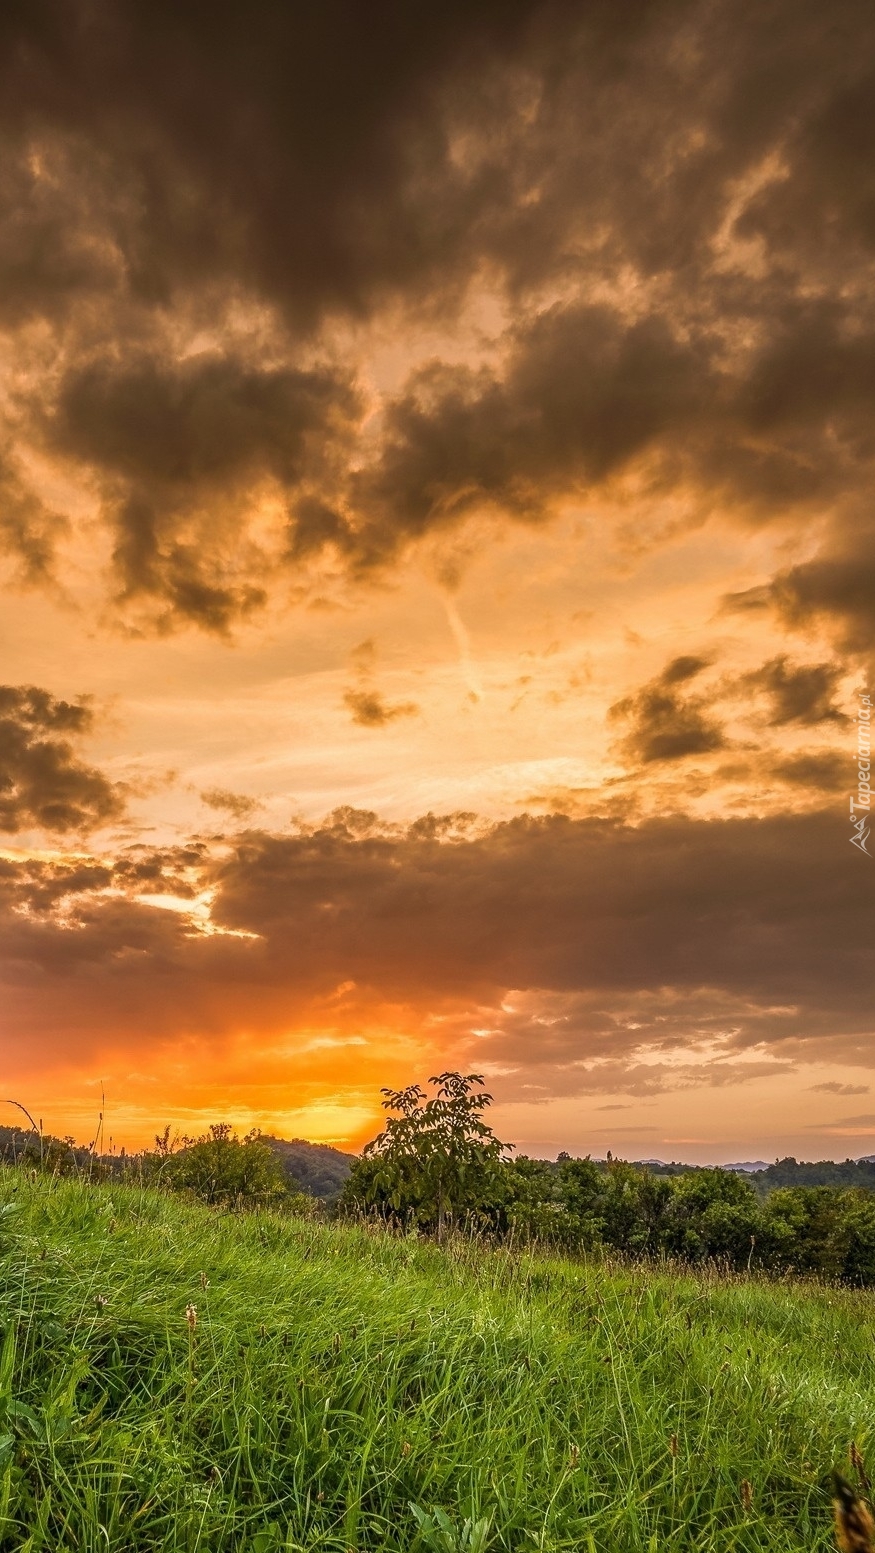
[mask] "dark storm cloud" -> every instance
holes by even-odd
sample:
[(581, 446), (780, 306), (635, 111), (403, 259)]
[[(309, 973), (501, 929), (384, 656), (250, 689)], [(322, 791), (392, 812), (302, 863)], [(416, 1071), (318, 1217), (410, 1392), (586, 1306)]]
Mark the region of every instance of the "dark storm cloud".
[(29, 584), (50, 583), (52, 579), (55, 540), (66, 527), (62, 517), (50, 511), (24, 480), (14, 460), (0, 452), (0, 550), (12, 558), (23, 581)]
[(379, 465), (360, 480), (358, 495), (365, 510), (375, 509), (392, 538), (375, 541), (383, 545), (456, 521), (477, 507), (492, 506), (529, 521), (546, 517), (557, 496), (594, 488), (669, 431), (675, 432), (697, 420), (708, 367), (697, 348), (680, 344), (662, 319), (628, 323), (606, 306), (554, 307), (515, 337), (504, 373), (433, 364), (416, 373), (403, 396), (387, 407), (385, 445)]
[[(9, 329), (43, 317), (61, 323), (75, 305), (101, 296), (106, 303), (121, 291), (122, 261), (111, 227), (123, 212), (124, 191), (112, 187), (106, 155), (90, 155), (84, 142), (44, 124), (38, 130), (23, 117), (14, 122), (0, 110), (0, 209), (4, 215), (0, 233), (0, 325)], [(13, 67), (11, 55), (5, 52), (6, 76)]]
[(206, 858), (206, 846), (200, 842), (187, 845), (156, 849), (141, 845), (130, 847), (112, 862), (111, 884), (121, 891), (143, 894), (168, 894), (184, 900), (195, 896), (200, 885), (202, 872)]
[[(415, 372), (404, 389), (385, 409), (379, 458), (353, 480), (352, 503), (358, 513), (358, 561), (386, 559), (411, 539), (485, 509), (525, 522), (543, 521), (563, 501), (613, 494), (621, 477), (633, 476), (642, 492), (695, 492), (697, 513), (725, 507), (749, 523), (806, 511), (810, 518), (844, 500), (875, 475), (875, 443), (869, 431), (875, 406), (875, 332), (843, 339), (855, 326), (854, 308), (844, 304), (818, 310), (804, 301), (740, 286), (730, 296), (703, 277), (695, 314), (685, 298), (661, 292), (649, 316), (630, 316), (618, 304), (561, 303), (508, 332), (504, 361), (496, 368), (431, 363)], [(804, 588), (805, 569), (779, 596), (788, 612), (793, 588)], [(743, 327), (749, 336), (741, 346), (730, 345), (725, 337)]]
[(644, 763), (673, 761), (692, 755), (702, 755), (724, 747), (726, 742), (723, 730), (708, 710), (707, 698), (690, 694), (685, 688), (710, 664), (708, 659), (687, 655), (672, 660), (660, 674), (634, 694), (619, 701), (610, 708), (609, 717), (614, 721), (626, 721), (632, 726), (621, 742), (622, 753), (631, 760)]
[(848, 758), (834, 750), (811, 750), (799, 752), (766, 762), (766, 772), (792, 785), (824, 793), (845, 791), (848, 786)]
[(347, 379), (333, 371), (260, 368), (230, 356), (204, 355), (177, 362), (146, 354), (118, 361), (104, 357), (67, 375), (44, 431), (50, 446), (97, 472), (107, 517), (115, 533), (114, 559), (125, 599), (158, 598), (174, 614), (217, 631), (265, 601), (265, 590), (247, 576), (268, 569), (246, 528), (255, 504), (268, 488), (286, 503), (290, 545), (295, 541), (295, 497), (305, 493), (307, 480), (330, 480), (338, 440), (344, 440), (359, 403)]
[(847, 718), (834, 703), (833, 698), (843, 672), (841, 665), (832, 663), (808, 664), (794, 664), (784, 655), (778, 655), (744, 678), (743, 685), (755, 691), (762, 691), (770, 700), (769, 725), (775, 727), (796, 723), (805, 726), (813, 726), (827, 722), (845, 723)]
[[(397, 1), (205, 6), (201, 0), (37, 0), (4, 10), (0, 40), (1, 199), (8, 215), (0, 236), (0, 306), (11, 329), (25, 325), (19, 396), (48, 406), (51, 444), (90, 468), (101, 489), (123, 596), (152, 601), (160, 626), (190, 622), (220, 631), (261, 605), (274, 579), (248, 523), (258, 484), (273, 480), (289, 508), (285, 563), (295, 568), (326, 549), (357, 577), (390, 563), (416, 538), (485, 506), (518, 520), (540, 521), (564, 499), (605, 492), (630, 475), (643, 491), (685, 495), (699, 517), (712, 508), (759, 521), (793, 512), (801, 522), (832, 510), (834, 527), (820, 554), (783, 574), (761, 595), (795, 625), (827, 618), (854, 651), (872, 644), (872, 543), (852, 508), (874, 467), (875, 324), (868, 277), (875, 240), (870, 94), (875, 18), (862, 0), (841, 0), (827, 9), (808, 0), (638, 0), (633, 4), (523, 0), (429, 7)], [(515, 322), (487, 364), (421, 363), (353, 450), (360, 409), (349, 371), (300, 369), (302, 343), (339, 318), (397, 323), (424, 309), (451, 327), (475, 283), (509, 302)], [(181, 359), (192, 336), (224, 329), (233, 310), (258, 340), (261, 364), (227, 355)], [(43, 567), (49, 531), (19, 503), (20, 544)], [(34, 326), (40, 316), (53, 327), (50, 350)]]
[[(762, 1044), (776, 1059), (817, 1046), (871, 1056), (866, 925), (870, 884), (851, 852), (840, 855), (834, 814), (761, 820), (695, 821), (678, 817), (630, 827), (610, 822), (524, 819), (466, 832), (449, 844), (424, 822), (403, 834), (338, 822), (292, 838), (263, 837), (244, 842), (215, 871), (217, 925), (260, 934), (267, 962), (277, 968), (291, 942), (303, 975), (326, 987), (349, 979), (378, 996), (434, 1009), (436, 998), (475, 1007), (468, 1021), (495, 1029), (478, 1046), (490, 1060), (555, 1070), (544, 1082), (562, 1087), (561, 1068), (589, 1057), (625, 1063), (637, 1049), (682, 1047), (713, 1038), (742, 1062), (746, 1049)], [(505, 1010), (509, 988), (529, 994), (529, 1009)], [(832, 883), (827, 920), (818, 903), (826, 869)]]
[(87, 704), (54, 699), (47, 691), (31, 686), (0, 686), (0, 830), (11, 833), (37, 827), (61, 833), (92, 828), (119, 817), (124, 806), (121, 788), (108, 781), (100, 771), (81, 760), (73, 745), (92, 728), (93, 715)]
[[(326, 306), (362, 310), (377, 289), (404, 286), (429, 274), (462, 246), (462, 233), (444, 230), (446, 193), (430, 219), (426, 192), (415, 183), (448, 174), (446, 146), (434, 113), (434, 94), (456, 65), (473, 70), (512, 51), (540, 7), (527, 0), (434, 7), (381, 0), (366, 9), (344, 2), (286, 7), (262, 0), (243, 11), (230, 4), (147, 4), (142, 0), (87, 5), (81, 0), (35, 0), (34, 6), (6, 8), (0, 54), (0, 120), (23, 147), (15, 191), (26, 213), (9, 240), (14, 255), (41, 260), (45, 292), (99, 284), (100, 253), (82, 253), (73, 236), (62, 242), (71, 195), (45, 188), (55, 167), (34, 176), (28, 146), (62, 143), (75, 169), (89, 167), (102, 199), (85, 183), (76, 213), (89, 202), (106, 246), (112, 239), (131, 294), (147, 302), (167, 302), (180, 287), (224, 278), (280, 301), (294, 318), (308, 323)], [(28, 295), (34, 285), (34, 265), (12, 259), (6, 266)], [(468, 178), (456, 175), (455, 215), (471, 204)]]
[[(390, 1005), (408, 1009), (411, 1029), (439, 1013), (448, 1039), (470, 1044), (472, 1027), (486, 1027), (476, 1046), (481, 1056), (558, 1093), (588, 1085), (645, 1091), (674, 1082), (671, 1068), (649, 1071), (643, 1057), (690, 1049), (691, 1066), (677, 1082), (728, 1082), (761, 1064), (805, 1057), (872, 1062), (868, 919), (871, 881), (830, 814), (703, 822), (674, 816), (631, 827), (609, 822), (525, 819), (479, 828), (467, 816), (442, 826), (429, 817), (404, 830), (349, 811), (310, 831), (285, 836), (251, 833), (213, 861), (197, 850), (138, 856), (143, 876), (82, 865), (2, 865), (4, 979), (39, 1022), (47, 998), (57, 1003), (58, 1028), (108, 1030), (120, 1013), (137, 1041), (181, 1032), (282, 1027), (344, 984), (352, 1011)], [(215, 890), (211, 931), (135, 898), (157, 893), (184, 894), (184, 883)], [(703, 1042), (716, 1048), (714, 1073), (691, 1062)], [(822, 911), (822, 880), (830, 879), (830, 910)], [(582, 1064), (602, 1064), (587, 1077)]]
[(769, 585), (728, 597), (727, 604), (737, 610), (771, 608), (791, 627), (802, 628), (825, 624), (841, 648), (851, 653), (871, 656), (875, 650), (875, 532), (869, 512), (861, 513), (859, 504), (854, 504), (847, 513), (833, 522), (819, 552), (811, 559), (778, 573)]

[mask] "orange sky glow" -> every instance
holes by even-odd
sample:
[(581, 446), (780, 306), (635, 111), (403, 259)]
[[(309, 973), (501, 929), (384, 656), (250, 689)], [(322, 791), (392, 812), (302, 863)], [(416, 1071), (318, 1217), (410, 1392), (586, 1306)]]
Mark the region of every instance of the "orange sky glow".
[(0, 61), (4, 220), (0, 226), (0, 681), (0, 1097), (23, 1102), (53, 1132), (91, 1141), (101, 1108), (115, 1147), (142, 1147), (166, 1126), (192, 1136), (215, 1120), (357, 1148), (380, 1128), (380, 1091), (452, 1067), (486, 1075), (498, 1133), (529, 1154), (571, 1152), (710, 1161), (875, 1154), (875, 1048), (871, 991), (875, 845), (860, 849), (859, 728), (868, 724), (875, 632), (873, 195), (870, 11), (861, 5), (602, 3), (369, 8), (223, 7), (73, 4), (18, 17)]

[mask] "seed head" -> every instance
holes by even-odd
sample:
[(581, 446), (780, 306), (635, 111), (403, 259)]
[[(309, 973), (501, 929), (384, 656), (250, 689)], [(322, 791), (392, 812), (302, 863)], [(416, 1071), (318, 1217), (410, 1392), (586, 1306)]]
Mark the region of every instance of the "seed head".
[(740, 1489), (740, 1494), (742, 1506), (745, 1513), (749, 1513), (752, 1507), (753, 1499), (753, 1491), (752, 1486), (749, 1480), (745, 1478), (741, 1480)]
[(875, 1523), (867, 1506), (857, 1495), (849, 1483), (835, 1471), (833, 1478), (835, 1528), (837, 1542), (842, 1553), (875, 1553)]
[(570, 1448), (569, 1459), (569, 1467), (573, 1470), (578, 1467), (580, 1458), (580, 1451), (579, 1447), (576, 1443), (572, 1443)]
[(678, 1455), (679, 1451), (679, 1446), (677, 1434), (673, 1432), (670, 1436), (669, 1445), (670, 1454), (675, 1459)]
[(204, 1271), (200, 1271), (200, 1282), (202, 1290), (206, 1290), (209, 1286), (209, 1280)]
[(198, 1319), (196, 1306), (192, 1303), (188, 1303), (186, 1307), (186, 1321), (190, 1332), (194, 1333)]
[(95, 1296), (95, 1305), (99, 1311), (104, 1309), (109, 1304), (108, 1296), (102, 1294)]
[(406, 1441), (402, 1444), (401, 1454), (404, 1458), (408, 1457), (411, 1451), (411, 1446), (410, 1442)]

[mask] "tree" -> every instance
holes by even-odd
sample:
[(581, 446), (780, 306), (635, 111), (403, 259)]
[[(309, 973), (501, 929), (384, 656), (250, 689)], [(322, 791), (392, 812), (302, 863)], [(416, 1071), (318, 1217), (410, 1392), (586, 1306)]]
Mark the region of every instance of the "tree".
[(724, 1258), (739, 1266), (744, 1264), (761, 1235), (761, 1218), (754, 1189), (741, 1175), (711, 1167), (675, 1179), (665, 1224), (664, 1243), (670, 1253), (687, 1259)]
[(839, 1279), (844, 1275), (851, 1229), (843, 1221), (846, 1193), (824, 1186), (778, 1187), (767, 1199), (763, 1212), (765, 1253), (773, 1268), (790, 1268), (795, 1272)]
[(428, 1080), (437, 1092), (429, 1099), (418, 1084), (399, 1091), (383, 1088), (383, 1108), (397, 1114), (390, 1116), (382, 1133), (365, 1147), (362, 1158), (356, 1162), (343, 1193), (346, 1205), (376, 1209), (383, 1217), (395, 1217), (442, 1238), (448, 1225), (466, 1220), (481, 1228), (496, 1224), (507, 1193), (502, 1163), (510, 1147), (496, 1138), (482, 1114), (492, 1101), (492, 1096), (475, 1088), (484, 1082), (481, 1075), (445, 1072)]

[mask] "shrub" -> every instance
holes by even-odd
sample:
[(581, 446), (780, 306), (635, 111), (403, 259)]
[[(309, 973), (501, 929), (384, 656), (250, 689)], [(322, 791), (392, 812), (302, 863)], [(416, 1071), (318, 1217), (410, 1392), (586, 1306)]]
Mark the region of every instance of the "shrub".
[(187, 1190), (208, 1203), (275, 1204), (289, 1197), (288, 1183), (281, 1162), (273, 1150), (261, 1140), (258, 1132), (252, 1132), (240, 1140), (228, 1123), (212, 1124), (207, 1133), (194, 1140), (184, 1139), (178, 1152), (169, 1151), (166, 1138), (155, 1141), (164, 1146), (164, 1160), (161, 1167), (162, 1179), (175, 1188)]
[(343, 1191), (343, 1203), (358, 1210), (375, 1210), (379, 1215), (442, 1237), (446, 1229), (454, 1225), (479, 1229), (503, 1227), (508, 1196), (508, 1180), (501, 1160), (509, 1147), (497, 1139), (482, 1115), (493, 1097), (475, 1088), (483, 1083), (481, 1075), (446, 1072), (428, 1080), (437, 1092), (429, 1099), (417, 1084), (400, 1091), (383, 1089), (385, 1110), (397, 1113), (389, 1118), (383, 1132), (365, 1148), (362, 1158), (354, 1166)]

